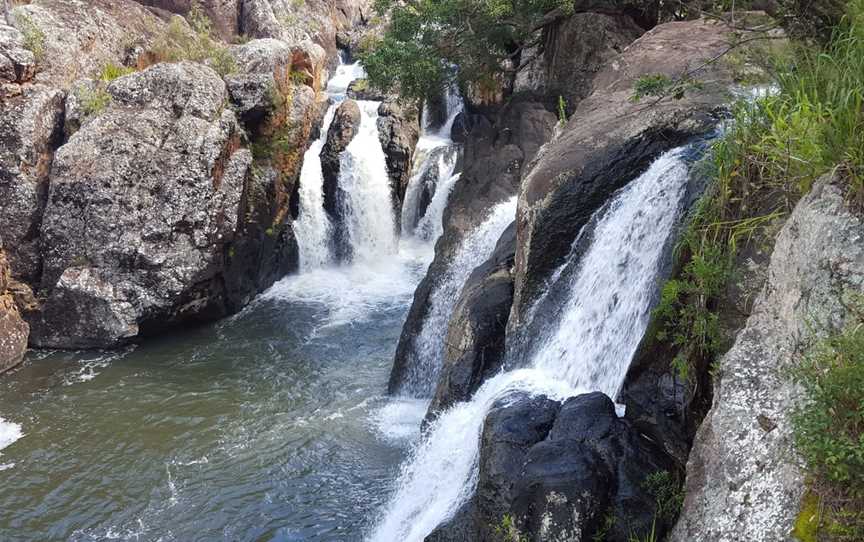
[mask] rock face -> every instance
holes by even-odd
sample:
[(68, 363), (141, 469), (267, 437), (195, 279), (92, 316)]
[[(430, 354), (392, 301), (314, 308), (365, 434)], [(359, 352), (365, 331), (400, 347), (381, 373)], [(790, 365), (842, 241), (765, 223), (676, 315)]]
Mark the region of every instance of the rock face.
[(413, 154), (420, 134), (419, 115), (417, 108), (409, 105), (400, 105), (396, 99), (390, 99), (382, 102), (379, 107), (377, 124), (379, 132), (379, 136), (385, 155), (393, 200), (394, 216), (400, 216), (406, 189), (411, 176)]
[(361, 110), (354, 100), (345, 100), (336, 110), (320, 155), (323, 179), (324, 207), (334, 227), (334, 254), (339, 262), (350, 258), (350, 244), (347, 237), (348, 233), (345, 227), (341, 206), (344, 196), (339, 185), (341, 155), (356, 135), (361, 121)]
[(658, 154), (711, 129), (716, 120), (711, 113), (726, 100), (731, 78), (715, 63), (691, 75), (706, 82), (699, 91), (686, 93), (682, 99), (645, 99), (637, 103), (632, 100), (634, 82), (644, 74), (663, 74), (674, 79), (689, 66), (698, 66), (727, 48), (728, 29), (719, 23), (698, 20), (663, 24), (652, 29), (632, 44), (595, 77), (593, 94), (581, 102), (560, 136), (548, 146), (522, 184), (518, 203), (515, 299), (509, 325), (512, 329), (521, 323), (524, 310), (541, 294), (545, 280), (564, 260), (576, 235), (594, 211), (616, 190), (637, 176)]
[(0, 373), (5, 371), (19, 364), (22, 360), (27, 348), (29, 329), (28, 324), (22, 319), (10, 288), (12, 284), (12, 279), (9, 266), (2, 248), (2, 241), (0, 241)]
[[(233, 36), (240, 34), (240, 7), (243, 0), (194, 0), (198, 2), (205, 16), (210, 20), (213, 30), (224, 39), (229, 39)], [(138, 2), (146, 6), (150, 6), (174, 13), (185, 15), (189, 13), (193, 5), (193, 0), (136, 0)]]
[(110, 347), (165, 325), (191, 319), (227, 313), (233, 301), (225, 293), (226, 266), (239, 226), (241, 201), (248, 196), (247, 183), (252, 156), (240, 147), (239, 126), (233, 112), (223, 107), (228, 98), (224, 82), (210, 69), (193, 63), (160, 64), (114, 81), (107, 89), (113, 100), (104, 113), (87, 122), (56, 154), (51, 173), (51, 184), (41, 228), (43, 266), (41, 284), (47, 295), (43, 309), (33, 323), (32, 344), (49, 347)]
[(400, 337), (388, 386), (389, 393), (397, 393), (408, 370), (407, 366), (415, 337), (420, 331), (429, 308), (429, 297), (446, 269), (452, 256), (464, 236), (482, 223), (490, 208), (516, 194), (523, 170), (537, 153), (540, 147), (551, 137), (556, 117), (540, 105), (532, 102), (513, 102), (491, 118), (480, 114), (473, 116), (471, 133), (464, 144), (462, 175), (451, 192), (443, 218), (444, 232), (436, 245), (435, 257), (423, 279), (415, 291), (413, 302)]
[(527, 94), (542, 101), (552, 101), (557, 108), (559, 96), (568, 112), (572, 112), (580, 101), (589, 95), (594, 88), (593, 79), (606, 63), (620, 53), (644, 32), (631, 18), (625, 15), (585, 12), (561, 20), (543, 30), (541, 43), (522, 54), (521, 62), (524, 66), (516, 75), (513, 85), (513, 94)]
[(18, 29), (0, 23), (0, 83), (21, 83), (31, 80), (35, 75), (37, 66), (35, 55), (25, 47), (25, 40), (23, 35)]
[(512, 269), (514, 261), (516, 239), (514, 222), (502, 235), (492, 256), (473, 271), (463, 287), (448, 326), (444, 361), (433, 400), (429, 407), (427, 419), (448, 408), (457, 402), (468, 400), (484, 381), (502, 367), (505, 342), (505, 331), (513, 296), (513, 280)]
[(799, 396), (786, 371), (816, 335), (842, 328), (849, 314), (847, 299), (852, 292), (864, 293), (864, 221), (849, 211), (840, 188), (830, 178), (819, 181), (810, 194), (800, 201), (777, 237), (765, 288), (731, 350), (720, 361), (719, 376), (715, 382), (713, 407), (699, 429), (687, 466), (686, 495), (683, 512), (670, 540), (678, 542), (739, 540), (786, 541), (800, 506), (805, 480), (794, 449), (788, 413)]
[(5, 99), (0, 110), (0, 195), (0, 226), (13, 276), (32, 283), (37, 281), (41, 273), (41, 263), (39, 253), (39, 229), (48, 189), (48, 177), (55, 151), (62, 139), (64, 92), (39, 85), (28, 85), (21, 90), (20, 95)]
[[(470, 540), (491, 540), (510, 539), (587, 541), (597, 539), (626, 542), (651, 532), (664, 533), (669, 524), (666, 516), (659, 509), (647, 477), (661, 473), (670, 474), (671, 463), (661, 450), (631, 428), (628, 423), (617, 418), (611, 400), (600, 392), (570, 398), (561, 404), (541, 396), (505, 400), (494, 407), (487, 416), (482, 433), (477, 491), (464, 516), (475, 520), (475, 525), (468, 528)], [(444, 525), (430, 540), (462, 540), (447, 533)]]

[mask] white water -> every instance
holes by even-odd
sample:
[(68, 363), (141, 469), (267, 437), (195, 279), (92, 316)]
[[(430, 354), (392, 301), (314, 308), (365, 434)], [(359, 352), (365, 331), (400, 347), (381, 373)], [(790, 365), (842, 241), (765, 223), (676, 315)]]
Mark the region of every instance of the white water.
[(432, 425), (410, 459), (404, 464), (393, 495), (369, 538), (374, 542), (420, 541), (438, 525), (451, 517), (473, 494), (476, 488), (479, 438), (486, 415), (494, 403), (514, 392), (545, 395), (558, 400), (597, 389), (612, 397), (616, 395), (637, 346), (647, 327), (651, 301), (656, 290), (661, 257), (682, 207), (687, 181), (687, 168), (677, 150), (664, 154), (642, 175), (614, 197), (611, 203), (602, 209), (587, 250), (573, 273), (557, 283), (568, 290), (557, 326), (547, 336), (535, 338), (537, 348), (527, 368), (499, 374), (486, 382), (469, 402), (459, 403), (441, 415)]
[(398, 244), (392, 207), (390, 183), (387, 173), (386, 160), (378, 135), (377, 121), (379, 101), (358, 101), (361, 113), (361, 123), (357, 133), (340, 157), (340, 172), (339, 185), (346, 197), (340, 203), (347, 230), (353, 259), (371, 261), (396, 253)]
[(500, 236), (515, 218), (516, 200), (515, 196), (493, 207), (484, 222), (462, 240), (447, 268), (429, 297), (429, 308), (420, 332), (415, 339), (407, 363), (408, 370), (405, 381), (400, 391), (404, 395), (416, 397), (428, 397), (431, 393), (443, 360), (444, 344), (448, 324), (461, 288), (472, 271), (490, 257)]
[(420, 220), (414, 233), (416, 237), (425, 240), (435, 240), (443, 234), (443, 215), (449, 200), (449, 197), (456, 183), (461, 178), (461, 173), (452, 173), (452, 166), (450, 169), (451, 173), (446, 176), (442, 175), (443, 182), (439, 181), (432, 199), (428, 206), (422, 219)]

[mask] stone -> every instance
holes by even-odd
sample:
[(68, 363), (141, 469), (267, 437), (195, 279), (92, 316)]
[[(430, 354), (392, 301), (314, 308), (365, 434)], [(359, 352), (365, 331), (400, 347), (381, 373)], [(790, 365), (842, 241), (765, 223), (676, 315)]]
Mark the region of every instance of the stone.
[(0, 241), (0, 374), (20, 364), (27, 349), (29, 326), (22, 318), (14, 299), (9, 289), (13, 281), (8, 263), (2, 248), (2, 241)]
[(141, 4), (185, 16), (189, 14), (194, 2), (198, 2), (203, 13), (209, 20), (212, 28), (218, 36), (227, 41), (241, 32), (239, 24), (241, 0), (135, 0)]
[[(409, 105), (400, 105), (398, 99), (389, 99), (382, 102), (378, 110), (377, 124), (379, 132), (379, 136), (385, 156), (388, 173), (390, 180), (394, 212), (394, 216), (400, 216), (407, 186), (411, 176), (412, 160), (420, 133), (420, 119), (419, 112), (416, 107)], [(352, 89), (349, 85), (349, 96)]]
[(0, 23), (0, 83), (23, 83), (30, 80), (35, 76), (37, 65), (35, 55), (25, 47), (23, 35), (17, 28)]
[(852, 315), (846, 301), (851, 293), (864, 294), (864, 220), (849, 209), (837, 180), (826, 176), (798, 203), (778, 235), (768, 269), (767, 282), (746, 323), (729, 352), (721, 358), (714, 388), (713, 405), (698, 431), (688, 460), (684, 508), (670, 539), (675, 542), (702, 540), (709, 542), (734, 540), (787, 541), (806, 485), (801, 459), (795, 451), (789, 412), (801, 397), (800, 389), (791, 382), (787, 369), (807, 347), (821, 336), (841, 330)]
[(351, 258), (350, 245), (347, 237), (348, 233), (345, 225), (340, 203), (345, 198), (339, 185), (341, 155), (356, 135), (361, 121), (361, 110), (354, 100), (345, 100), (337, 108), (330, 126), (325, 143), (320, 154), (323, 179), (323, 185), (324, 207), (334, 227), (334, 254), (339, 261), (345, 261)]

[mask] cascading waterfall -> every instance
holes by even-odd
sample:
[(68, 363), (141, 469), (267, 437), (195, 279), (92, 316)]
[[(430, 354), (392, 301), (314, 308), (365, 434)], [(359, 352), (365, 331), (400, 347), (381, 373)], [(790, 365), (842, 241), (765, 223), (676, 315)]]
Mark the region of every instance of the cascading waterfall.
[(396, 252), (398, 247), (392, 207), (389, 179), (387, 175), (386, 160), (378, 135), (377, 121), (379, 101), (358, 101), (361, 113), (361, 122), (357, 134), (340, 157), (340, 172), (339, 185), (346, 196), (340, 203), (347, 228), (352, 257), (368, 261)]
[(448, 324), (461, 288), (472, 271), (484, 261), (490, 257), (500, 236), (515, 218), (516, 204), (516, 196), (494, 206), (482, 224), (464, 238), (457, 249), (445, 272), (429, 297), (429, 310), (424, 320), (422, 329), (415, 339), (408, 363), (409, 368), (401, 392), (414, 397), (426, 397), (431, 394), (443, 360), (444, 344)]
[(563, 287), (566, 292), (555, 327), (546, 335), (535, 338), (533, 354), (523, 361), (526, 368), (502, 373), (485, 382), (470, 401), (457, 404), (442, 414), (429, 428), (425, 437), (402, 468), (394, 493), (369, 538), (373, 541), (420, 541), (437, 526), (452, 516), (473, 494), (476, 488), (479, 439), (485, 417), (493, 404), (514, 392), (545, 395), (558, 400), (596, 389), (614, 398), (621, 386), (632, 357), (647, 327), (651, 303), (655, 296), (663, 253), (684, 205), (688, 173), (681, 148), (662, 156), (643, 174), (615, 195), (609, 203), (598, 211), (592, 232), (587, 232), (587, 250), (581, 251), (575, 246), (570, 258), (580, 258), (570, 273), (561, 273), (555, 287)]

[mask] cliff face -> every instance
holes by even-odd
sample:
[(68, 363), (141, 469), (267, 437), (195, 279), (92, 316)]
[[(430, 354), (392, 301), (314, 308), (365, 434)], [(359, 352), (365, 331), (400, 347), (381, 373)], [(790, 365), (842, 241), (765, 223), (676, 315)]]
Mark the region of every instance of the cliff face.
[[(104, 0), (93, 2), (38, 0), (10, 11), (14, 26), (0, 25), (0, 73), (3, 97), (0, 114), (0, 223), (11, 273), (33, 302), (20, 308), (31, 327), (31, 345), (66, 348), (114, 346), (171, 325), (215, 318), (240, 310), (257, 293), (297, 267), (297, 248), (291, 225), (302, 158), (327, 105), (322, 91), (336, 57), (337, 36), (364, 22), (367, 7), (364, 3), (312, 1), (297, 9), (275, 2), (204, 1), (201, 13), (190, 14), (192, 2)], [(267, 32), (257, 16), (265, 12), (273, 16)], [(198, 17), (186, 22), (178, 14)]]

